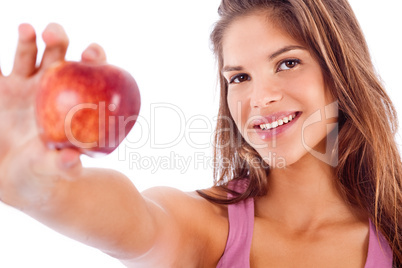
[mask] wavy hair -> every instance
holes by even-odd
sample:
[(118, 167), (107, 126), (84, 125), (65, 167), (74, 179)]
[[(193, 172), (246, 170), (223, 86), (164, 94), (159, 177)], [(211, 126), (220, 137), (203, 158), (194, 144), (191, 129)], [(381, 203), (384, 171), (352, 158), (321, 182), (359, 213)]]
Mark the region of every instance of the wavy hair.
[(319, 63), (332, 95), (339, 103), (338, 165), (334, 168), (338, 179), (337, 186), (347, 202), (367, 212), (373, 223), (389, 242), (394, 254), (394, 265), (402, 268), (402, 181), (401, 177), (402, 169), (401, 159), (395, 139), (398, 126), (396, 111), (374, 68), (363, 33), (352, 9), (347, 0), (222, 0), (219, 10), (220, 20), (216, 23), (211, 36), (214, 51), (217, 58), (220, 89), (220, 100), (218, 118), (215, 135), (214, 157), (215, 161), (214, 176), (215, 184), (226, 191), (230, 191), (227, 187), (227, 182), (248, 177), (249, 183), (247, 190), (232, 199), (211, 194), (206, 191), (197, 191), (202, 197), (214, 202), (224, 204), (236, 203), (249, 197), (264, 195), (267, 190), (267, 179), (270, 170), (255, 150), (243, 139), (230, 114), (227, 101), (228, 85), (221, 72), (223, 66), (222, 49), (222, 41), (226, 28), (237, 18), (259, 12), (266, 12), (270, 22), (281, 28), (296, 40), (306, 45)]

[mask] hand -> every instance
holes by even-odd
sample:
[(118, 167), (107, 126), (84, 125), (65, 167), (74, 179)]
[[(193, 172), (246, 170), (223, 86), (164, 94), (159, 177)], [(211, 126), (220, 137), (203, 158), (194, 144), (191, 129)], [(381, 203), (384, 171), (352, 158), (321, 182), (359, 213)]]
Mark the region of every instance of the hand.
[[(27, 192), (32, 195), (34, 180), (32, 175), (43, 174), (56, 174), (64, 168), (79, 164), (79, 154), (73, 150), (51, 151), (45, 148), (38, 136), (34, 113), (35, 99), (41, 77), (46, 69), (55, 62), (63, 61), (68, 47), (69, 40), (62, 27), (57, 24), (49, 24), (42, 34), (46, 46), (41, 63), (37, 67), (36, 62), (37, 55), (36, 34), (32, 26), (28, 24), (22, 24), (19, 28), (19, 38), (12, 73), (7, 77), (0, 74), (0, 185), (0, 200), (15, 206), (22, 207), (20, 192)], [(97, 63), (105, 62), (106, 57), (102, 47), (92, 43), (82, 54), (82, 61)]]

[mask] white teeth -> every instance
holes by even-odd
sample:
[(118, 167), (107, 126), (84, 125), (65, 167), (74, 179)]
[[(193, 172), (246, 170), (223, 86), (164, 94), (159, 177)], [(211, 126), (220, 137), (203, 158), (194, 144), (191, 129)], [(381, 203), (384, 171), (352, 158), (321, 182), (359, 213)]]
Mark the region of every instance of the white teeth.
[(272, 129), (270, 128), (272, 127), (271, 124), (267, 123), (269, 124), (264, 124), (260, 125), (260, 128), (264, 130)]
[(290, 122), (294, 119), (296, 115), (294, 114), (293, 114), (278, 120), (271, 123), (263, 124), (260, 125), (260, 128), (263, 130), (267, 130), (275, 128), (279, 126), (281, 126)]

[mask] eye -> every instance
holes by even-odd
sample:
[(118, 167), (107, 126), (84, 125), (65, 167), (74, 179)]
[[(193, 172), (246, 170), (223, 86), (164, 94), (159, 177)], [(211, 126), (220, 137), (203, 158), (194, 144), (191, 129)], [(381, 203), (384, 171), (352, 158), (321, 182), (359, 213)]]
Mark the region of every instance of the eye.
[(236, 84), (247, 81), (251, 80), (250, 79), (249, 75), (242, 73), (244, 74), (239, 74), (234, 76), (230, 78), (229, 84), (235, 83)]
[(293, 68), (300, 64), (300, 60), (296, 59), (288, 59), (283, 61), (282, 61), (279, 66), (277, 70), (277, 72), (282, 71), (288, 70)]

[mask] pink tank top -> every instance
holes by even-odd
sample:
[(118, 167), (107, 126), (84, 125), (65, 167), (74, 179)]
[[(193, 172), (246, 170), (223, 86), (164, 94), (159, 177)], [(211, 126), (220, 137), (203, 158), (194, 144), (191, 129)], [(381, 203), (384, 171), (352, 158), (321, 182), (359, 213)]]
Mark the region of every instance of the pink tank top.
[[(250, 268), (250, 253), (254, 222), (254, 198), (250, 198), (235, 204), (228, 205), (229, 232), (225, 250), (216, 268)], [(393, 253), (388, 243), (381, 233), (378, 237), (374, 224), (370, 221), (369, 242), (368, 253), (365, 266), (364, 268), (392, 268)], [(247, 180), (240, 180), (242, 181), (230, 182), (229, 187), (235, 191), (242, 192), (245, 188), (247, 184)], [(229, 198), (233, 197), (229, 192), (228, 196)]]

